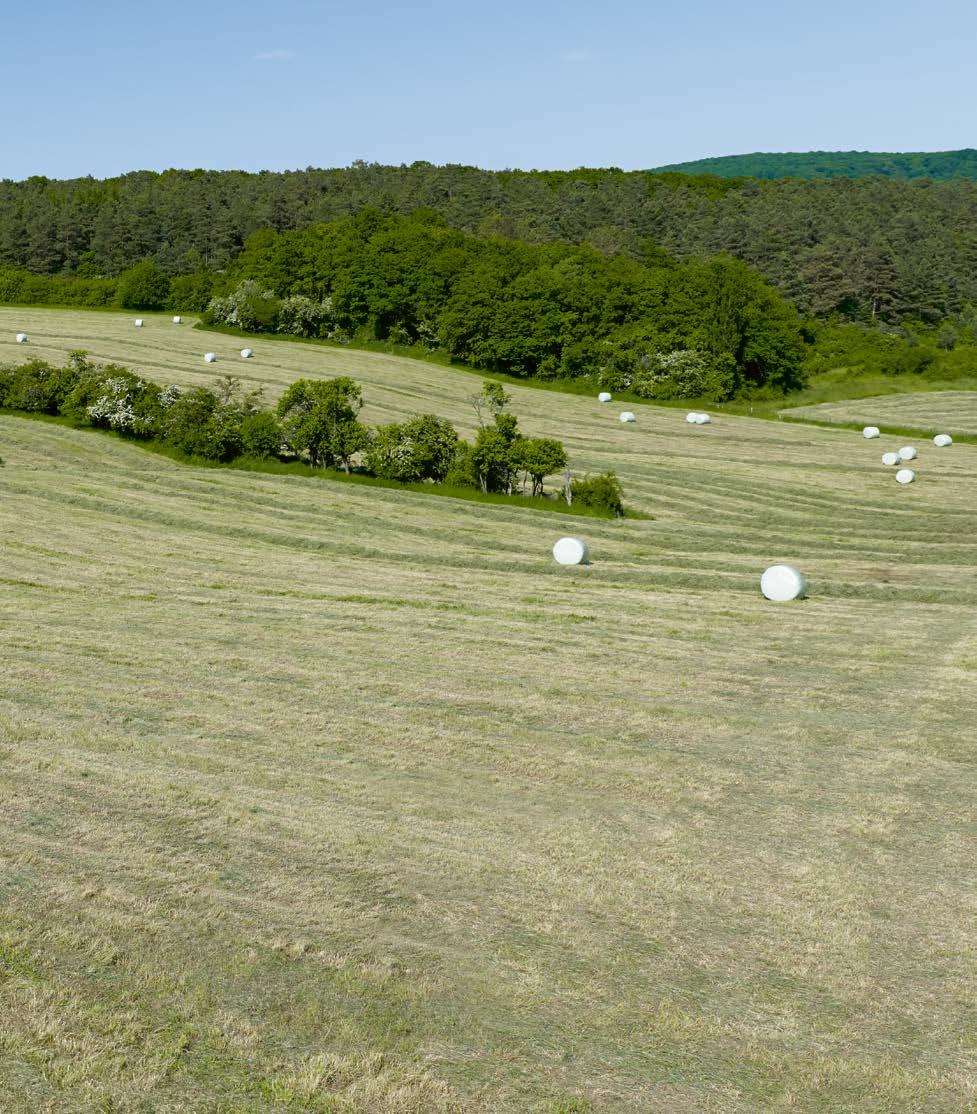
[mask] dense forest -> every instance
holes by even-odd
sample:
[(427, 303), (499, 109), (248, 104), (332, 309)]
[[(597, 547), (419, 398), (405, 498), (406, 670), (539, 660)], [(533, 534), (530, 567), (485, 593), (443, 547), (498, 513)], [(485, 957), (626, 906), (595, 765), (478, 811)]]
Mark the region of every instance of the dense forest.
[(909, 319), (933, 327), (977, 304), (977, 182), (871, 178), (773, 181), (605, 170), (561, 172), (496, 172), (424, 163), (395, 167), (358, 163), (348, 168), (275, 173), (196, 171), (138, 172), (103, 181), (92, 180), (0, 182), (0, 301), (50, 300), (43, 283), (34, 290), (19, 272), (42, 276), (75, 276), (88, 282), (121, 275), (140, 261), (150, 260), (169, 276), (194, 275), (200, 289), (216, 289), (250, 237), (261, 228), (280, 234), (351, 216), (369, 207), (388, 215), (405, 215), (422, 208), (436, 211), (449, 227), (474, 236), (540, 244), (587, 245), (604, 255), (647, 261), (652, 244), (680, 262), (728, 253), (755, 268), (802, 313), (822, 318), (897, 326)]
[(652, 173), (706, 174), (727, 177), (748, 177), (771, 180), (789, 177), (803, 179), (834, 178), (840, 177), (855, 178), (878, 176), (896, 179), (928, 178), (934, 180), (977, 179), (977, 149), (962, 149), (953, 151), (927, 152), (812, 151), (806, 152), (759, 152), (701, 159), (658, 167)]

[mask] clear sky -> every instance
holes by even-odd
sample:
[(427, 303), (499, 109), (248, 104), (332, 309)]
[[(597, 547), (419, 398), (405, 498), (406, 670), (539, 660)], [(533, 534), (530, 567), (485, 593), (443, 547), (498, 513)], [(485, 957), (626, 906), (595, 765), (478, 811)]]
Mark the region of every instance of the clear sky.
[(695, 158), (760, 150), (935, 150), (977, 146), (974, 70), (977, 2), (730, 0), (561, 2), (347, 0), (343, 3), (279, 0), (145, 4), (114, 0), (0, 1), (5, 19), (0, 116), (4, 139), (0, 177), (112, 175), (130, 170), (175, 167), (278, 169), (347, 165), (355, 159), (397, 164), (421, 159), (498, 168), (647, 167)]

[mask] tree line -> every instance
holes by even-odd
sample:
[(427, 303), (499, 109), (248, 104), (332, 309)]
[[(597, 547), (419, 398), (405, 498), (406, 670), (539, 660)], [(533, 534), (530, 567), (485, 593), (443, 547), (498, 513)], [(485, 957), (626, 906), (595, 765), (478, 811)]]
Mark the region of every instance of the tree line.
[[(600, 254), (645, 259), (651, 243), (683, 262), (725, 253), (751, 265), (803, 313), (826, 319), (897, 325), (908, 319), (935, 326), (977, 304), (977, 181), (924, 178), (906, 181), (883, 177), (763, 181), (751, 178), (580, 169), (566, 172), (494, 171), (421, 163), (396, 167), (359, 163), (347, 168), (273, 173), (194, 171), (138, 172), (111, 179), (54, 181), (42, 177), (0, 182), (0, 266), (40, 276), (72, 276), (88, 281), (116, 278), (147, 259), (170, 277), (218, 274), (228, 268), (252, 235), (263, 228), (279, 234), (331, 222), (372, 207), (393, 216), (430, 208), (440, 214), (448, 227), (484, 238), (494, 237), (533, 244), (589, 245)], [(29, 296), (10, 298), (0, 280), (0, 299), (31, 301)]]
[(486, 381), (471, 401), (479, 422), (474, 442), (464, 441), (448, 421), (427, 413), (371, 429), (359, 420), (363, 389), (345, 375), (328, 380), (297, 380), (286, 389), (274, 410), (264, 407), (261, 391), (245, 391), (236, 377), (224, 376), (211, 387), (160, 386), (117, 364), (96, 365), (83, 351), (75, 351), (61, 368), (34, 357), (19, 365), (0, 367), (0, 409), (17, 413), (62, 416), (74, 426), (110, 430), (126, 438), (168, 445), (189, 460), (228, 463), (243, 459), (251, 461), (305, 461), (314, 468), (351, 470), (397, 483), (428, 483), (449, 489), (472, 488), (486, 493), (546, 498), (546, 477), (557, 475), (558, 497), (605, 515), (622, 516), (625, 512), (621, 487), (613, 473), (573, 478), (569, 472), (567, 452), (559, 440), (524, 436), (509, 408), (512, 399), (498, 383)]
[(960, 149), (951, 151), (921, 152), (821, 151), (795, 152), (759, 152), (701, 159), (659, 167), (653, 173), (674, 172), (685, 174), (710, 174), (728, 177), (750, 177), (762, 179), (779, 179), (790, 177), (804, 179), (843, 177), (858, 178), (877, 176), (899, 179), (927, 178), (932, 180), (977, 179), (977, 149)]

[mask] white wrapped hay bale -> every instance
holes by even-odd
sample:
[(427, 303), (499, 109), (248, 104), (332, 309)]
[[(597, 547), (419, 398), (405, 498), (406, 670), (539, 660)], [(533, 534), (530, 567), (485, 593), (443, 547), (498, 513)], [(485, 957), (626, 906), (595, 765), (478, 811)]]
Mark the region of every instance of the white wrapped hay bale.
[(909, 469), (900, 469), (896, 474), (895, 479), (900, 484), (909, 484), (915, 481), (915, 474), (913, 470)]
[(911, 446), (904, 446), (898, 450), (898, 453), (900, 460), (905, 461), (914, 460), (917, 456), (917, 450)]
[(952, 437), (947, 434), (938, 434), (933, 439), (934, 445), (938, 447), (946, 447), (952, 445)]
[(805, 594), (807, 587), (806, 578), (796, 569), (787, 565), (775, 565), (766, 569), (761, 577), (760, 586), (762, 594), (769, 600), (777, 602), (785, 602), (800, 598)]
[(17, 333), (15, 339), (17, 344), (28, 343), (28, 337), (26, 333)]
[(204, 360), (205, 362), (210, 363), (216, 362), (217, 358), (216, 354), (212, 352), (205, 353)]
[(175, 324), (181, 324), (182, 320), (181, 316), (177, 315), (172, 318), (172, 322)]
[(140, 318), (134, 320), (134, 327), (143, 327), (144, 321)]
[(873, 426), (867, 426), (862, 430), (864, 439), (872, 439), (880, 437), (880, 428)]
[(619, 420), (623, 423), (632, 423), (636, 421), (635, 413), (626, 411), (620, 413)]
[(900, 462), (900, 455), (896, 452), (885, 452), (882, 457), (882, 463), (887, 466), (894, 466)]
[(687, 423), (692, 424), (697, 424), (700, 416), (698, 412), (688, 412), (686, 419)]
[(253, 354), (253, 350), (249, 348), (245, 348), (240, 351), (240, 357), (246, 359), (251, 358)]
[(705, 413), (698, 413), (696, 416), (695, 424), (700, 425), (711, 424), (711, 419), (709, 415)]
[(572, 537), (563, 537), (555, 543), (552, 550), (554, 559), (561, 565), (589, 564), (589, 549), (586, 542), (578, 538)]
[(601, 403), (606, 403), (612, 401), (612, 394), (609, 392), (600, 392), (598, 395), (598, 401)]

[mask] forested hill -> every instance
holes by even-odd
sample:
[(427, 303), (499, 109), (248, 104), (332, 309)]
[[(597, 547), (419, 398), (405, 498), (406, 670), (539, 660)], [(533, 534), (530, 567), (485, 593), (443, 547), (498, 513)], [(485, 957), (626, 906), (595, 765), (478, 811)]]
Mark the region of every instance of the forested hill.
[(927, 178), (936, 180), (977, 179), (977, 149), (962, 149), (953, 151), (900, 153), (855, 151), (763, 152), (707, 158), (655, 168), (652, 173), (675, 172), (694, 175), (708, 174), (724, 177), (750, 177), (769, 180), (789, 177), (800, 179), (885, 177), (895, 179)]
[(347, 168), (275, 173), (197, 171), (138, 172), (107, 180), (50, 181), (44, 178), (0, 182), (0, 300), (29, 300), (27, 291), (3, 294), (2, 271), (6, 266), (46, 275), (114, 276), (149, 258), (170, 275), (225, 271), (257, 229), (297, 230), (374, 208), (386, 214), (407, 214), (423, 208), (437, 211), (449, 226), (467, 233), (533, 243), (588, 243), (604, 254), (648, 260), (658, 247), (681, 261), (729, 253), (753, 266), (803, 312), (856, 320), (897, 322), (908, 317), (935, 324), (977, 302), (977, 181), (901, 181), (882, 178), (766, 181), (609, 170), (561, 172), (492, 172), (469, 167), (423, 164), (395, 167), (359, 163)]

